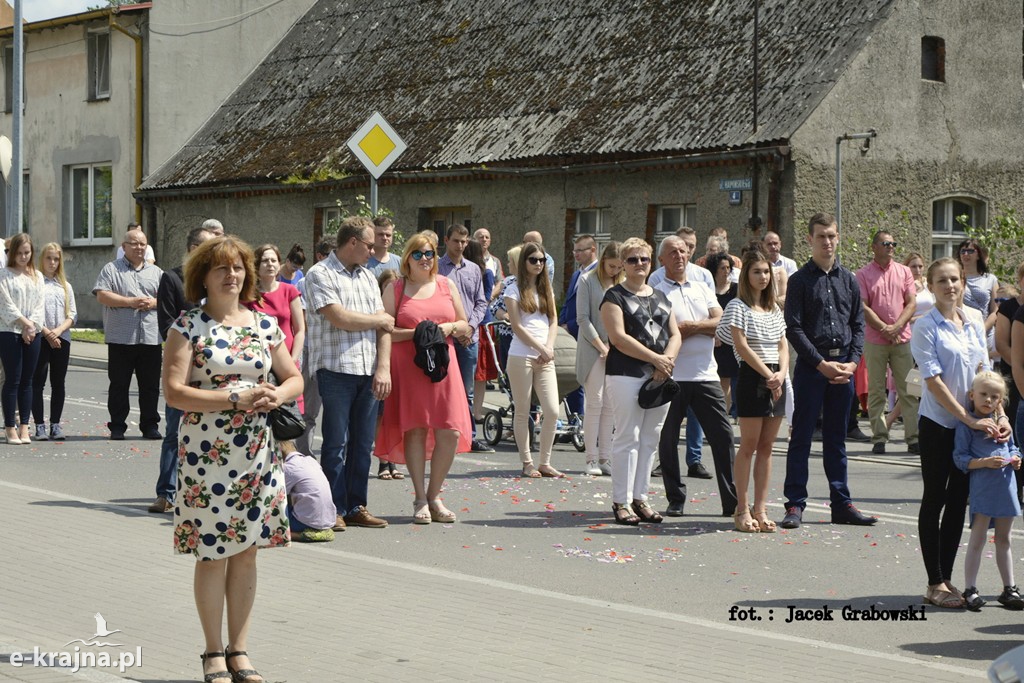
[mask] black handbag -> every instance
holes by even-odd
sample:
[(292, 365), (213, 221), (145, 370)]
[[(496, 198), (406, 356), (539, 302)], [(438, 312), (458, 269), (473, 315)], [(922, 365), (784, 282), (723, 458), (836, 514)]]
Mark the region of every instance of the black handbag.
[[(268, 416), (268, 422), (275, 440), (279, 441), (284, 440), (292, 441), (303, 435), (306, 429), (305, 421), (298, 408), (297, 401), (293, 400), (269, 411)], [(267, 374), (267, 381), (277, 386), (278, 382), (272, 368)], [(265, 368), (270, 365), (266, 353), (266, 349), (261, 340), (261, 346)]]

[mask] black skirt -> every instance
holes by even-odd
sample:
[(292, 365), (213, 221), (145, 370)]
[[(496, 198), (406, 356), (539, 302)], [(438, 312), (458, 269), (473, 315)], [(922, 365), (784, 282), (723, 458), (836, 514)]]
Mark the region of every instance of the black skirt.
[[(737, 384), (734, 398), (737, 408), (737, 417), (744, 418), (785, 417), (786, 393), (784, 389), (778, 401), (772, 401), (772, 393), (766, 386), (767, 380), (759, 373), (745, 362), (740, 362), (739, 367)], [(776, 364), (766, 364), (773, 372), (777, 372), (780, 367)]]
[(718, 368), (717, 373), (720, 378), (732, 378), (737, 376), (738, 372), (738, 365), (731, 345), (723, 344), (714, 348), (714, 357), (717, 363)]

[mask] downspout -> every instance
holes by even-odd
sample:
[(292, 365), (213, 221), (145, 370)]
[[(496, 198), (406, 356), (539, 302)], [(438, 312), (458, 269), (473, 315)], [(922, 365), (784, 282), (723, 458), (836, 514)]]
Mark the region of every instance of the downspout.
[[(136, 189), (142, 184), (143, 172), (144, 130), (143, 119), (143, 104), (144, 100), (143, 83), (143, 37), (129, 31), (116, 22), (113, 13), (109, 17), (109, 26), (132, 39), (135, 43), (135, 179), (134, 188)], [(142, 206), (136, 203), (135, 208), (135, 221), (142, 223)]]

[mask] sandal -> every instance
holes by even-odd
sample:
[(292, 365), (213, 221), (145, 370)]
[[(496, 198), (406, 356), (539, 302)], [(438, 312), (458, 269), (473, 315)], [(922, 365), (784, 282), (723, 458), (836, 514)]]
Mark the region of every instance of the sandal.
[(428, 503), (430, 517), (432, 521), (442, 523), (451, 523), (455, 522), (457, 518), (455, 514), (446, 508), (440, 500), (435, 500)]
[(929, 587), (926, 594), (923, 599), (925, 603), (929, 603), (936, 607), (948, 609), (958, 609), (964, 607), (964, 602), (962, 597), (958, 597), (953, 593), (938, 587), (934, 588)]
[(760, 531), (758, 521), (752, 518), (750, 510), (745, 508), (733, 515), (735, 529), (740, 532), (747, 533), (756, 533)]
[(769, 518), (765, 509), (758, 510), (753, 510), (753, 519), (758, 524), (760, 533), (775, 533), (776, 529), (776, 523)]
[(394, 463), (389, 463), (388, 466), (389, 472), (392, 480), (401, 480), (405, 478), (405, 475), (399, 470), (395, 467)]
[(551, 478), (564, 478), (565, 475), (550, 465), (542, 465), (536, 469), (542, 477)]
[(648, 502), (634, 500), (631, 505), (632, 509), (639, 517), (644, 522), (657, 524), (663, 522), (663, 516), (652, 508)]
[(388, 468), (388, 464), (382, 463), (379, 468), (377, 476), (378, 480), (392, 480), (393, 478), (392, 474)]
[(524, 463), (522, 469), (522, 473), (524, 477), (533, 478), (540, 478), (543, 476), (539, 470), (533, 466), (532, 462)]
[[(229, 660), (232, 658), (240, 656), (247, 656), (247, 652), (243, 651), (239, 651), (231, 652), (229, 645), (225, 652), (225, 660), (233, 682), (236, 683), (265, 683), (263, 678), (255, 669), (236, 669), (231, 666)], [(249, 678), (258, 677), (258, 680), (254, 680), (250, 681)]]
[[(219, 680), (233, 681), (233, 676), (228, 670), (204, 673), (204, 683), (214, 683)], [(200, 658), (203, 663), (205, 669), (205, 663), (208, 658), (222, 658), (225, 656), (225, 652), (207, 652), (200, 655)]]
[(624, 525), (638, 526), (640, 522), (640, 517), (633, 513), (627, 504), (613, 503), (613, 511), (616, 523)]
[(415, 500), (414, 505), (413, 524), (430, 524), (432, 516), (429, 510), (427, 501), (423, 500)]

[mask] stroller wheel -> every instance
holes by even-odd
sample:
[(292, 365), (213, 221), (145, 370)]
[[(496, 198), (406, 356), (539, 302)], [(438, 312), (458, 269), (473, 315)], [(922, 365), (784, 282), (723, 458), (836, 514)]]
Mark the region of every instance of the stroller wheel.
[(585, 444), (583, 431), (581, 426), (575, 425), (572, 427), (571, 436), (572, 444), (578, 452), (584, 452), (586, 448)]
[(500, 441), (503, 435), (503, 421), (497, 410), (490, 410), (484, 414), (482, 429), (483, 438), (485, 442), (492, 447), (497, 445)]

